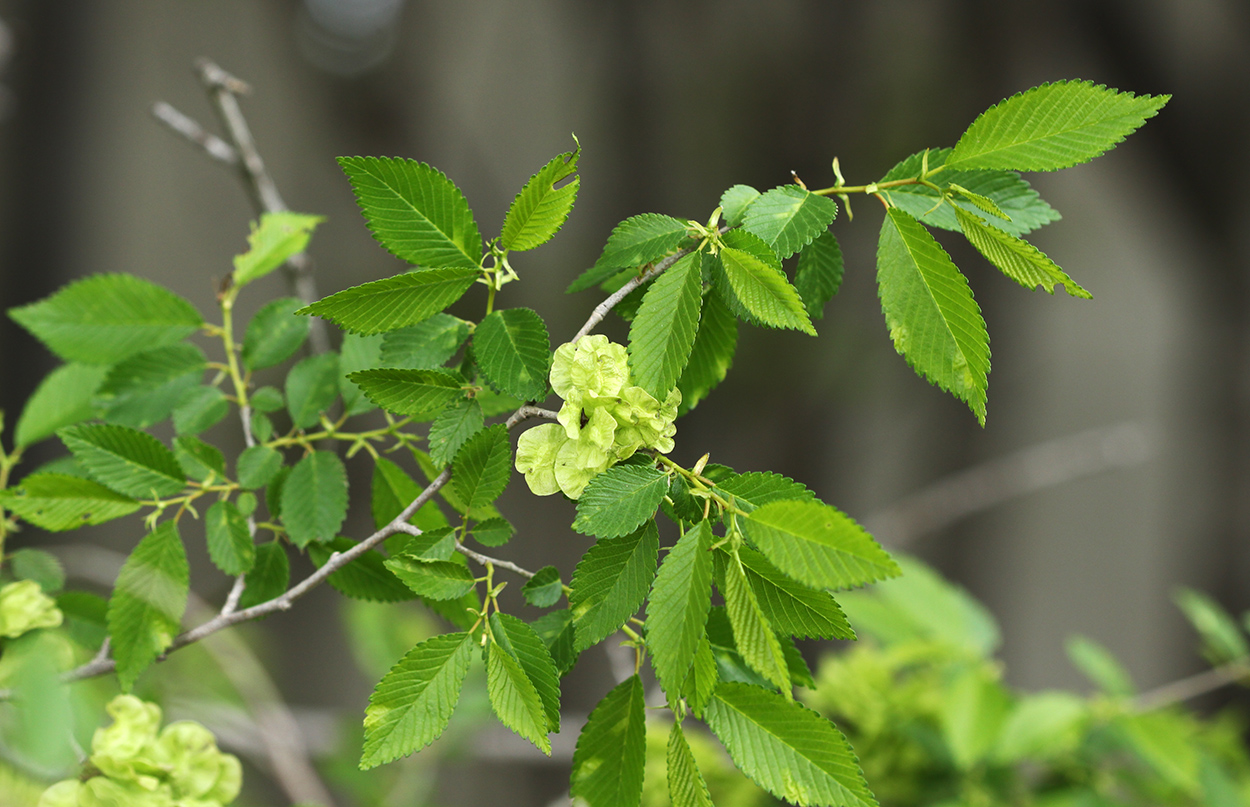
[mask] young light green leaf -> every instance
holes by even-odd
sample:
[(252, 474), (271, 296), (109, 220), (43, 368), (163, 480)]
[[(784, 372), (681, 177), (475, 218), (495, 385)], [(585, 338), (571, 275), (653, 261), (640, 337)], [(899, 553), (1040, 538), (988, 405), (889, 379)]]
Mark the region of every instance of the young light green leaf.
[(432, 370), (413, 370), (382, 368), (351, 373), (347, 378), (360, 387), (372, 402), (384, 409), (419, 420), (431, 419), (446, 406), (464, 396), (463, 379), (449, 373)]
[(788, 700), (793, 698), (791, 681), (785, 656), (773, 626), (768, 622), (750, 585), (741, 564), (736, 557), (730, 557), (724, 571), (722, 593), (725, 599), (726, 609), (732, 628), (736, 647), (745, 662), (785, 695)]
[(171, 291), (148, 281), (126, 274), (106, 274), (87, 277), (63, 287), (50, 297), (9, 311), (9, 316), (65, 361), (107, 365), (114, 364), (136, 353), (177, 342), (200, 328), (204, 321), (191, 304)]
[(267, 486), (274, 478), (283, 464), (283, 457), (277, 450), (267, 446), (258, 445), (245, 449), (239, 456), (236, 462), (236, 473), (239, 484), (245, 489), (253, 490)]
[(446, 313), (438, 313), (420, 323), (387, 333), (383, 337), (381, 360), (383, 366), (408, 369), (435, 369), (445, 364), (469, 337), (469, 328), (466, 322)]
[(739, 551), (739, 557), (747, 580), (765, 618), (779, 634), (794, 637), (854, 640), (856, 636), (843, 612), (831, 595), (826, 592), (807, 587), (785, 576), (763, 555), (744, 545)]
[(948, 188), (965, 199), (981, 211), (990, 215), (1009, 222), (1012, 218), (1006, 213), (990, 198), (970, 190), (954, 182), (948, 182)]
[(1099, 643), (1086, 637), (1077, 635), (1069, 638), (1064, 645), (1070, 661), (1092, 682), (1106, 694), (1122, 697), (1130, 697), (1135, 694), (1136, 688), (1129, 673), (1108, 649)]
[(773, 564), (790, 577), (815, 588), (851, 588), (895, 576), (900, 573), (896, 562), (857, 523), (837, 509), (816, 501), (777, 501), (760, 507), (739, 521), (746, 534)]
[(444, 731), (457, 704), (475, 644), (470, 633), (453, 633), (434, 637), (417, 645), (384, 676), (372, 694), (364, 720), (365, 738), (360, 767), (366, 770), (415, 752), (432, 742)]
[(883, 222), (878, 249), (878, 288), (886, 320), (895, 348), (919, 374), (968, 404), (980, 423), (984, 426), (987, 379), (990, 363), (989, 339), (980, 310), (965, 279), (942, 248), (917, 220), (896, 208), (890, 208)]
[(641, 606), (655, 576), (658, 553), (658, 534), (654, 521), (650, 522), (627, 536), (600, 539), (587, 551), (576, 567), (571, 583), (570, 606), (575, 622), (575, 648), (578, 652), (599, 642), (619, 629)]
[(405, 553), (385, 560), (385, 567), (396, 577), (415, 593), (429, 600), (452, 600), (460, 598), (470, 591), (474, 585), (474, 577), (467, 567), (454, 561), (429, 560), (413, 556)]
[(1197, 803), (1209, 803), (1196, 798), (1202, 791), (1201, 771), (1202, 761), (1201, 747), (1196, 741), (1194, 718), (1178, 710), (1156, 710), (1143, 713), (1121, 715), (1116, 722), (1118, 728), (1128, 741), (1129, 747), (1169, 785)]
[(849, 742), (833, 724), (815, 712), (767, 690), (739, 683), (722, 683), (717, 688), (705, 711), (705, 721), (724, 745), (739, 768), (759, 785), (777, 797), (803, 807), (875, 807), (877, 803), (869, 790)]
[(268, 303), (257, 312), (247, 326), (241, 351), (241, 358), (245, 367), (251, 370), (260, 369), (280, 364), (293, 356), (307, 338), (311, 327), (311, 320), (294, 314), (305, 306), (298, 298), (288, 297), (274, 300)]
[(646, 729), (644, 691), (640, 678), (636, 674), (618, 685), (603, 698), (591, 713), (579, 737), (573, 759), (570, 793), (573, 798), (593, 807), (639, 807), (641, 801), (646, 751)]
[(440, 312), (463, 296), (481, 272), (474, 266), (454, 266), (410, 272), (348, 288), (298, 310), (297, 314), (318, 316), (331, 321), (350, 332), (367, 335), (393, 331), (416, 324)]
[(441, 467), (452, 461), (459, 450), (468, 439), (484, 426), (484, 417), (480, 404), (474, 399), (464, 399), (454, 402), (436, 416), (430, 427), (428, 436), (429, 454), (434, 463)]
[(1189, 588), (1178, 588), (1171, 598), (1198, 632), (1203, 642), (1203, 654), (1214, 666), (1250, 656), (1250, 648), (1238, 624), (1228, 612), (1209, 596)]
[(668, 789), (672, 807), (713, 807), (709, 792), (689, 745), (684, 736), (679, 722), (675, 722), (670, 732), (666, 756)]
[(716, 294), (705, 296), (698, 328), (688, 361), (677, 384), (683, 398), (679, 407), (679, 416), (693, 409), (713, 389), (724, 379), (732, 363), (737, 341), (737, 320)]
[(173, 453), (155, 438), (145, 433), (121, 426), (105, 424), (82, 424), (64, 428), (58, 434), (79, 462), (94, 479), (122, 494), (140, 499), (171, 496), (181, 492), (186, 482), (186, 478)]
[(246, 609), (281, 596), (287, 589), (289, 582), (289, 561), (284, 547), (279, 541), (269, 542), (255, 547), (255, 561), (251, 570), (246, 576), (244, 592), (239, 601), (239, 609)]
[(811, 241), (800, 253), (794, 284), (799, 293), (808, 314), (812, 319), (822, 319), (825, 306), (837, 292), (841, 285), (843, 273), (843, 257), (836, 238), (832, 232), (826, 230)]
[(647, 605), (647, 627), (646, 642), (657, 677), (672, 702), (679, 698), (698, 649), (699, 639), (703, 636), (711, 601), (712, 555), (710, 551), (713, 540), (709, 522), (702, 521), (684, 534), (666, 556), (655, 578)]
[(130, 555), (120, 571), (108, 608), (107, 620), (119, 682), (123, 691), (129, 691), (138, 677), (172, 642), (179, 630), (186, 603), (189, 584), (189, 568), (184, 548), (175, 521), (166, 521), (142, 539)]
[(384, 339), (382, 335), (365, 336), (349, 333), (345, 335), (340, 347), (338, 370), (338, 383), (344, 406), (344, 414), (352, 416), (371, 411), (375, 408), (358, 387), (346, 377), (350, 374), (382, 365), (381, 350)]
[(616, 274), (622, 269), (631, 268), (656, 261), (674, 251), (682, 240), (687, 237), (688, 223), (660, 214), (641, 214), (624, 220), (614, 228), (599, 259), (594, 266), (586, 271), (569, 286), (567, 292), (572, 293), (589, 289)]
[(498, 647), (517, 661), (540, 697), (545, 715), (547, 732), (560, 732), (560, 694), (559, 677), (553, 660), (544, 642), (530, 625), (511, 615), (497, 612), (490, 616), (491, 633)]
[(981, 114), (961, 137), (945, 163), (949, 168), (1048, 171), (1062, 169), (1091, 160), (1112, 148), (1156, 114), (1171, 96), (1137, 96), (1084, 81), (1059, 81), (1041, 85), (1006, 99)]
[(193, 386), (182, 393), (172, 413), (175, 432), (180, 435), (196, 435), (208, 429), (225, 418), (229, 411), (229, 402), (221, 391), (216, 386)]
[[(371, 510), (376, 528), (380, 529), (401, 513), (420, 493), (422, 489), (411, 477), (392, 461), (380, 456), (376, 461), (372, 479)], [(448, 521), (435, 502), (431, 501), (420, 508), (410, 521), (424, 531), (434, 531), (448, 526)]]
[(752, 254), (737, 248), (727, 247), (720, 250), (719, 259), (728, 285), (738, 303), (758, 322), (771, 327), (796, 329), (811, 335), (816, 335), (799, 294), (782, 273)]
[(551, 358), (549, 339), (545, 324), (537, 312), (524, 308), (493, 311), (478, 324), (473, 337), (473, 355), (481, 372), (495, 389), (522, 400), (537, 400), (543, 397), (548, 385), (547, 379)]
[(409, 263), (425, 267), (476, 266), (483, 255), (481, 237), (468, 204), (460, 190), (441, 172), (428, 165), (407, 159), (364, 157), (342, 157), (337, 160), (351, 182), (357, 200), (374, 236), (389, 252)]
[(668, 477), (653, 466), (649, 465), (616, 465), (592, 478), (577, 503), (577, 515), (572, 525), (577, 532), (602, 538), (613, 538), (631, 533), (653, 517), (668, 488)]
[(103, 417), (109, 421), (134, 428), (145, 428), (168, 417), (180, 401), (184, 394), (198, 385), (207, 362), (203, 352), (192, 344), (180, 343), (157, 348), (133, 355), (113, 367), (97, 391), (96, 405), (104, 411)]
[(560, 188), (554, 186), (576, 172), (580, 151), (579, 147), (576, 151), (559, 154), (529, 179), (510, 207), (505, 219), (499, 244), (507, 250), (518, 251), (533, 249), (549, 240), (557, 233), (567, 219), (576, 198), (581, 178), (575, 177)]
[[(384, 563), (391, 562), (375, 549), (361, 555), (331, 574), (328, 579), (329, 584), (342, 594), (351, 598), (377, 602), (399, 602), (414, 599), (415, 595)], [(309, 557), (318, 568), (325, 565), (334, 553), (348, 551), (357, 545), (356, 541), (340, 536), (328, 542), (310, 544), (307, 548)]]
[(94, 394), (106, 376), (109, 368), (92, 365), (71, 363), (59, 367), (46, 376), (25, 404), (16, 426), (15, 443), (17, 447), (24, 448), (53, 435), (58, 429), (90, 419), (96, 415), (96, 407), (93, 402)]
[(563, 594), (563, 587), (559, 571), (555, 566), (544, 566), (522, 587), (522, 594), (528, 604), (542, 608), (547, 608), (555, 605)]
[(679, 260), (649, 285), (630, 328), (629, 345), (629, 363), (633, 382), (662, 402), (677, 383), (690, 357), (699, 324), (702, 295), (701, 254), (690, 253)]
[(540, 750), (549, 756), (551, 752), (550, 741), (547, 735), (548, 725), (542, 702), (533, 684), (526, 675), (518, 660), (492, 642), (489, 648), (487, 662), (487, 687), (493, 711), (503, 724), (525, 739), (529, 740)]
[(555, 665), (558, 675), (563, 676), (573, 667), (578, 657), (575, 645), (575, 626), (570, 609), (561, 609), (548, 613), (531, 623), (531, 626), (547, 648)]
[(247, 520), (234, 503), (227, 501), (217, 501), (210, 506), (205, 516), (205, 526), (208, 552), (214, 565), (227, 575), (236, 576), (250, 571), (255, 559), (255, 547), (248, 527)]
[(303, 358), (288, 372), (285, 384), (285, 396), (294, 427), (306, 429), (317, 424), (321, 415), (333, 405), (339, 394), (339, 357), (333, 351)]
[(721, 196), (720, 203), (724, 222), (732, 228), (740, 225), (748, 208), (760, 196), (760, 192), (753, 187), (742, 184), (737, 184), (726, 190)]
[(464, 506), (464, 512), (470, 512), (489, 505), (502, 493), (509, 481), (512, 470), (512, 453), (506, 425), (496, 424), (472, 436), (455, 455), (455, 470), (451, 484)]
[(65, 531), (102, 523), (127, 515), (139, 509), (139, 503), (90, 479), (54, 473), (35, 473), (24, 478), (16, 488), (0, 492), (0, 505), (35, 526), (52, 531)]
[(742, 217), (742, 228), (758, 236), (783, 260), (806, 246), (831, 224), (837, 213), (837, 204), (831, 199), (813, 194), (794, 183), (771, 189), (752, 201)]
[(515, 533), (515, 528), (505, 519), (501, 517), (485, 519), (470, 528), (470, 535), (479, 543), (485, 546), (494, 547), (505, 545)]
[(243, 286), (268, 274), (279, 267), (290, 257), (305, 250), (314, 230), (324, 217), (287, 211), (261, 213), (259, 224), (253, 223), (248, 239), (249, 248), (247, 252), (234, 257), (233, 283), (237, 286)]
[(284, 482), (281, 497), (281, 516), (293, 544), (302, 548), (315, 541), (324, 542), (333, 539), (346, 516), (348, 484), (345, 468), (336, 454), (328, 451), (315, 451), (301, 459)]
[(218, 481), (226, 479), (224, 454), (219, 449), (191, 435), (184, 435), (174, 439), (175, 458), (186, 477), (199, 482), (206, 482), (211, 478)]
[(971, 244), (1006, 275), (1031, 291), (1039, 285), (1052, 295), (1056, 284), (1061, 284), (1071, 296), (1091, 300), (1092, 295), (1069, 277), (1065, 272), (1043, 253), (1031, 244), (994, 227), (988, 225), (977, 216), (957, 208), (955, 213), (963, 233)]

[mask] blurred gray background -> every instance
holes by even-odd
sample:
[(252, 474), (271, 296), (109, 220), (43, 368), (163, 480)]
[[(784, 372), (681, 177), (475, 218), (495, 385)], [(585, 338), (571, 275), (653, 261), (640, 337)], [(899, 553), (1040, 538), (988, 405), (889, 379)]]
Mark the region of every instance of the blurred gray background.
[[(563, 287), (593, 261), (615, 222), (647, 210), (704, 220), (726, 186), (742, 182), (765, 188), (789, 181), (792, 168), (809, 184), (830, 185), (835, 154), (851, 184), (874, 180), (909, 152), (952, 144), (977, 113), (1007, 95), (1053, 78), (1085, 78), (1135, 92), (1174, 94), (1164, 111), (1110, 155), (1074, 170), (1028, 177), (1064, 217), (1032, 238), (1096, 298), (1090, 302), (1022, 290), (955, 238), (940, 237), (972, 282), (992, 339), (988, 427), (981, 429), (963, 405), (917, 378), (891, 347), (876, 298), (873, 267), (880, 214), (872, 200), (855, 200), (856, 220), (834, 223), (846, 257), (846, 280), (814, 338), (743, 328), (733, 371), (718, 392), (679, 424), (677, 459), (689, 464), (706, 451), (733, 468), (784, 472), (873, 528), (884, 545), (916, 552), (984, 599), (1002, 623), (1008, 679), (1025, 688), (1085, 685), (1063, 656), (1064, 637), (1083, 632), (1114, 649), (1144, 687), (1199, 669), (1192, 636), (1168, 598), (1174, 585), (1198, 586), (1238, 613), (1250, 606), (1250, 290), (1247, 272), (1250, 226), (1250, 4), (1236, 0), (1066, 0), (1045, 3), (936, 0), (717, 2), (425, 2), (421, 0), (0, 1), (0, 111), (0, 308), (29, 303), (82, 274), (125, 271), (160, 281), (212, 313), (215, 286), (243, 245), (253, 210), (238, 178), (153, 120), (149, 107), (161, 99), (220, 132), (191, 65), (206, 55), (254, 87), (242, 105), (273, 176), (291, 208), (329, 217), (310, 246), (323, 294), (403, 269), (370, 239), (333, 157), (351, 154), (410, 156), (442, 168), (466, 193), (485, 235), (496, 234), (510, 200), (530, 173), (580, 138), (582, 191), (570, 220), (552, 244), (513, 259), (524, 281), (507, 287), (503, 304), (533, 306), (547, 319), (555, 344), (571, 336), (599, 297), (562, 295)], [(263, 627), (271, 669), (293, 706), (361, 710), (371, 686), (343, 654), (335, 593), (325, 589)], [(521, 532), (500, 555), (571, 571), (587, 541), (569, 531), (570, 504), (530, 498), (517, 476), (503, 506)], [(7, 319), (0, 323), (0, 404), (11, 420), (54, 359)], [(540, 775), (531, 786), (467, 776), (463, 787), (539, 805), (559, 792), (559, 776)], [(587, 711), (607, 687), (606, 660), (582, 662), (565, 689), (570, 709)], [(210, 601), (220, 601), (226, 584), (192, 541), (195, 587)], [(356, 460), (355, 506), (346, 534), (367, 531), (367, 461)], [(94, 531), (101, 543), (125, 553), (139, 538), (131, 522)], [(275, 273), (241, 303), (244, 316), (285, 287)], [(26, 467), (56, 455), (49, 444)], [(234, 440), (232, 421), (213, 435)], [(31, 545), (60, 540), (27, 534)]]

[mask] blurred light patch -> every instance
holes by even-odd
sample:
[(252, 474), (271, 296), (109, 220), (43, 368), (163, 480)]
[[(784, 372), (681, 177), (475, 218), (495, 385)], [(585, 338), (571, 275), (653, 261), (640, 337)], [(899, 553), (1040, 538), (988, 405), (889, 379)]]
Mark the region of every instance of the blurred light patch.
[(350, 77), (370, 72), (384, 63), (391, 53), (396, 39), (396, 27), (405, 0), (304, 0), (297, 22), (296, 34), (302, 55), (320, 69), (335, 75)]

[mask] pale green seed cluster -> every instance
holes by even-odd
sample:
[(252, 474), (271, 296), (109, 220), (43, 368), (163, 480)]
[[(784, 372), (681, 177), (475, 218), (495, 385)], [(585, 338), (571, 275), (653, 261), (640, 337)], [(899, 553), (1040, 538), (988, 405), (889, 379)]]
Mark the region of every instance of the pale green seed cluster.
[(631, 384), (626, 348), (601, 335), (591, 335), (556, 349), (550, 374), (552, 388), (565, 402), (558, 414), (558, 424), (545, 424), (528, 430), (519, 438), (516, 455), (516, 469), (524, 474), (532, 493), (543, 496), (561, 492), (577, 500), (592, 477), (646, 447), (666, 454), (674, 448), (675, 420), (682, 394), (674, 388), (662, 403), (638, 386)]
[(41, 797), (37, 807), (222, 807), (235, 799), (240, 791), (242, 778), (238, 757), (220, 751), (211, 732), (198, 723), (187, 721), (174, 722), (160, 731), (161, 709), (128, 694), (113, 699), (106, 708), (115, 721), (112, 725), (97, 729), (93, 737), (90, 764), (102, 774), (83, 781), (72, 779), (53, 784)]
[(7, 638), (16, 638), (29, 631), (39, 628), (56, 628), (62, 624), (63, 617), (54, 600), (43, 593), (37, 582), (30, 580), (22, 580), (0, 587), (0, 636)]

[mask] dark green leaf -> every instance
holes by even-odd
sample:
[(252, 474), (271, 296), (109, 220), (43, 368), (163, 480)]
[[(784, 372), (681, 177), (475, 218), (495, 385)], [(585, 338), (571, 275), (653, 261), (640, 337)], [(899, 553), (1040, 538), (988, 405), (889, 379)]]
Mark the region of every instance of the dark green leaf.
[(451, 484), (464, 506), (466, 513), (489, 505), (503, 492), (510, 478), (512, 469), (512, 453), (506, 425), (497, 424), (477, 433), (462, 446), (455, 458), (455, 471), (452, 477)]
[(253, 411), (250, 424), (253, 435), (256, 441), (262, 443), (269, 441), (273, 436), (274, 432), (274, 428), (272, 420), (268, 415), (258, 411)]
[(570, 608), (547, 613), (530, 624), (542, 640), (550, 653), (559, 675), (563, 676), (574, 666), (578, 656), (575, 644), (575, 626)]
[(640, 807), (646, 754), (646, 736), (644, 690), (639, 677), (635, 675), (620, 684), (606, 695), (591, 713), (579, 737), (574, 755), (570, 791), (573, 798), (593, 807)]
[(480, 370), (493, 387), (502, 392), (522, 400), (538, 400), (545, 396), (551, 354), (548, 335), (544, 322), (536, 312), (525, 308), (496, 311), (486, 316), (477, 327), (473, 336), (474, 356)]
[(615, 274), (621, 269), (630, 268), (653, 262), (674, 251), (687, 234), (689, 224), (674, 218), (658, 214), (641, 214), (627, 219), (616, 226), (610, 236), (600, 257), (594, 266), (581, 275), (566, 291), (572, 293), (591, 288)]
[[(327, 578), (330, 585), (344, 595), (352, 598), (378, 602), (398, 602), (414, 599), (414, 594), (384, 564), (389, 562), (377, 550), (369, 550), (334, 572)], [(342, 553), (355, 547), (358, 542), (344, 537), (336, 537), (332, 541), (308, 545), (309, 558), (320, 568), (326, 564), (334, 553)]]
[(229, 412), (230, 405), (224, 395), (218, 388), (210, 386), (197, 386), (184, 391), (173, 411), (173, 420), (176, 433), (182, 435), (193, 435), (201, 433), (222, 420)]
[(175, 522), (167, 520), (142, 539), (122, 567), (109, 605), (107, 618), (117, 673), (122, 690), (128, 692), (140, 674), (170, 645), (177, 634), (186, 605), (189, 582), (189, 569), (184, 548)]
[(451, 561), (428, 560), (405, 554), (385, 560), (385, 567), (412, 591), (428, 600), (453, 600), (461, 597), (474, 588), (474, 577), (464, 564)]
[(553, 566), (545, 566), (526, 582), (522, 589), (523, 596), (528, 603), (536, 607), (546, 608), (556, 605), (563, 593), (563, 588), (559, 570)]
[[(376, 461), (372, 479), (371, 510), (376, 528), (380, 529), (401, 513), (421, 492), (422, 488), (395, 463), (380, 456)], [(438, 530), (449, 524), (435, 502), (431, 501), (421, 507), (409, 522), (424, 531)]]
[(174, 439), (174, 452), (179, 465), (187, 477), (199, 482), (207, 482), (211, 479), (220, 481), (226, 479), (225, 462), (224, 456), (219, 449), (193, 436), (185, 435)]
[(578, 500), (576, 517), (572, 526), (578, 532), (603, 538), (613, 538), (631, 533), (653, 517), (668, 488), (668, 477), (651, 465), (616, 465), (592, 478)]
[(331, 321), (347, 331), (367, 335), (388, 332), (414, 325), (440, 312), (462, 296), (481, 273), (477, 266), (450, 266), (442, 268), (405, 273), (343, 290), (299, 310), (297, 314), (318, 316)]
[(560, 188), (554, 186), (575, 172), (580, 154), (580, 146), (576, 151), (560, 154), (529, 179), (510, 207), (505, 219), (499, 244), (507, 250), (520, 251), (532, 249), (546, 242), (558, 232), (570, 213), (578, 191), (581, 177), (575, 177)]
[(246, 449), (239, 455), (236, 465), (238, 482), (245, 489), (252, 490), (267, 486), (275, 477), (283, 464), (283, 457), (277, 450), (270, 447), (257, 445)]
[(316, 451), (302, 458), (284, 482), (281, 497), (281, 515), (291, 541), (302, 549), (312, 542), (325, 542), (335, 537), (346, 516), (348, 499), (348, 483), (345, 468), (336, 454), (326, 451)]
[(172, 496), (182, 491), (186, 478), (173, 453), (155, 438), (145, 433), (121, 426), (104, 424), (82, 424), (61, 429), (59, 436), (75, 457), (96, 480), (120, 493), (140, 499)]
[(338, 372), (339, 391), (343, 398), (345, 414), (351, 416), (371, 411), (375, 408), (367, 399), (356, 385), (347, 379), (347, 375), (363, 370), (378, 367), (381, 363), (381, 352), (383, 340), (382, 335), (364, 336), (349, 333), (344, 335), (340, 350)]
[(97, 392), (96, 404), (104, 411), (104, 419), (134, 428), (144, 428), (167, 418), (187, 392), (197, 387), (207, 363), (204, 354), (194, 345), (179, 343), (132, 355), (112, 368)]
[(383, 338), (380, 362), (385, 366), (406, 369), (435, 369), (446, 363), (469, 337), (469, 327), (464, 321), (445, 313), (438, 313), (417, 324), (386, 333)]
[(462, 379), (449, 373), (431, 370), (384, 369), (354, 372), (348, 378), (362, 389), (368, 398), (383, 409), (419, 420), (427, 420), (432, 418), (447, 405), (464, 396)]
[(245, 367), (251, 370), (260, 369), (280, 364), (293, 356), (308, 337), (312, 321), (304, 317), (296, 316), (295, 312), (303, 309), (304, 303), (296, 297), (275, 299), (261, 308), (249, 323), (246, 330), (241, 352), (241, 358)]
[(284, 408), (285, 402), (283, 395), (277, 388), (270, 386), (263, 386), (250, 395), (249, 402), (254, 410), (265, 413), (270, 413), (278, 411)]
[(236, 576), (249, 571), (255, 561), (255, 549), (246, 519), (234, 504), (228, 501), (218, 501), (209, 507), (205, 517), (205, 524), (208, 552), (214, 564), (227, 575)]
[(682, 686), (687, 678), (704, 631), (710, 606), (712, 567), (711, 547), (713, 540), (709, 522), (703, 521), (687, 532), (668, 553), (655, 578), (647, 606), (646, 618), (647, 628), (646, 642), (657, 677), (673, 702), (680, 696)]
[(106, 522), (129, 514), (140, 508), (137, 502), (89, 479), (54, 473), (37, 473), (25, 477), (17, 488), (0, 492), (0, 505), (34, 525), (52, 531), (64, 531)]
[(803, 248), (821, 233), (825, 232), (836, 215), (837, 205), (832, 199), (814, 194), (795, 184), (790, 184), (771, 189), (752, 201), (742, 217), (742, 228), (758, 236), (783, 260)]
[(259, 545), (255, 549), (255, 562), (245, 581), (245, 588), (239, 603), (239, 609), (246, 609), (281, 596), (287, 589), (289, 582), (289, 562), (286, 551), (279, 541)]
[(16, 427), (15, 440), (16, 447), (23, 448), (53, 435), (58, 429), (96, 417), (97, 411), (93, 396), (108, 372), (108, 367), (71, 363), (59, 367), (44, 378), (24, 406)]
[(454, 402), (436, 416), (430, 427), (428, 438), (429, 452), (432, 460), (441, 467), (452, 461), (459, 450), (468, 439), (484, 426), (484, 417), (480, 404), (474, 399), (464, 399)]
[(507, 543), (515, 533), (515, 529), (505, 518), (499, 517), (484, 520), (472, 526), (470, 533), (474, 540), (485, 546), (494, 547), (501, 546)]
[(737, 320), (717, 295), (709, 295), (705, 297), (698, 329), (689, 359), (677, 385), (682, 394), (679, 415), (688, 412), (707, 396), (725, 377), (731, 365), (736, 348), (737, 334)]
[(843, 257), (836, 238), (830, 231), (824, 231), (805, 247), (800, 254), (794, 284), (802, 299), (807, 312), (812, 319), (822, 319), (825, 306), (837, 292), (842, 282), (843, 270)]
[[(459, 494), (454, 484), (443, 485), (440, 491), (440, 495), (456, 513), (465, 514), (467, 505)], [(410, 446), (410, 451), (428, 482), (436, 478), (439, 472), (427, 454)], [(479, 507), (467, 508), (469, 519), (484, 520), (502, 517), (492, 503)]]
[(575, 621), (575, 646), (578, 652), (599, 642), (619, 629), (642, 605), (656, 573), (658, 554), (658, 534), (654, 521), (650, 521), (633, 533), (622, 537), (600, 539), (587, 551), (576, 567), (571, 583), (570, 605)]
[(337, 354), (330, 352), (304, 358), (291, 369), (286, 378), (285, 394), (293, 425), (302, 430), (318, 424), (321, 414), (329, 409), (338, 397), (339, 387), (339, 360)]
[(632, 381), (661, 402), (676, 385), (689, 360), (699, 324), (702, 295), (701, 257), (699, 253), (691, 253), (680, 259), (650, 284), (631, 326), (629, 340), (629, 362)]

